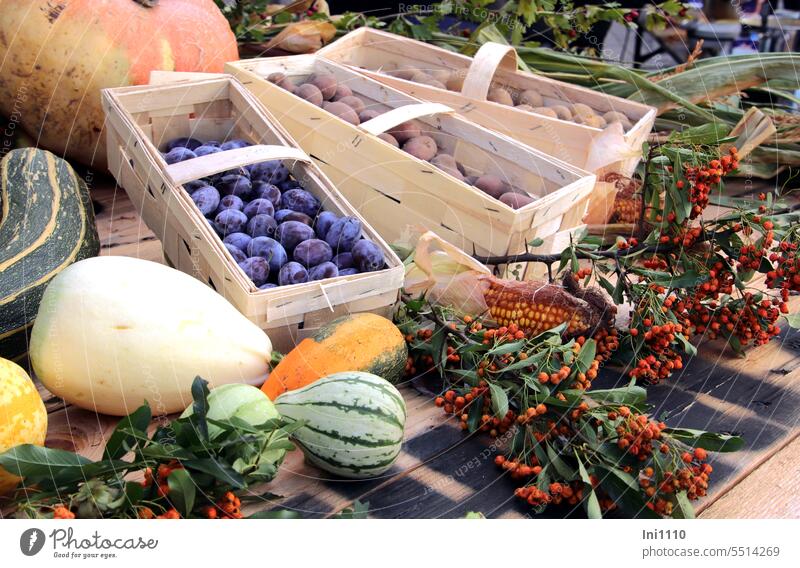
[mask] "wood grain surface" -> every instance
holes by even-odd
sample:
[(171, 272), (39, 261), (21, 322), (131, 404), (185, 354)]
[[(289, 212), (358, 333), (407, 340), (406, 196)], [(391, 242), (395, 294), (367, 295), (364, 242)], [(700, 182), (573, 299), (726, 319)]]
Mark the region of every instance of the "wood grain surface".
[[(648, 389), (654, 414), (670, 425), (740, 433), (747, 441), (743, 452), (713, 455), (714, 472), (709, 495), (697, 506), (703, 518), (800, 517), (800, 427), (800, 334), (786, 329), (774, 342), (750, 351), (744, 360), (715, 343), (704, 344), (702, 351), (668, 382)], [(272, 508), (293, 509), (308, 517), (327, 517), (350, 505), (356, 499), (370, 502), (370, 517), (405, 518), (436, 518), (461, 517), (468, 511), (482, 511), (487, 517), (520, 518), (531, 516), (529, 508), (518, 505), (512, 494), (515, 486), (492, 461), (495, 454), (486, 436), (466, 435), (432, 403), (431, 396), (404, 384), (401, 388), (408, 407), (407, 437), (400, 457), (392, 469), (379, 479), (360, 481), (333, 479), (303, 462), (300, 452), (290, 453), (273, 482), (262, 488), (277, 496), (248, 506), (248, 511)], [(92, 183), (103, 254), (133, 256), (161, 262), (161, 245), (142, 223), (124, 192), (114, 187), (113, 180), (97, 178)], [(80, 452), (90, 458), (97, 458), (117, 420), (68, 406), (40, 386), (50, 417), (47, 444)], [(595, 385), (605, 389), (626, 380), (622, 369), (604, 368)], [(582, 516), (582, 510), (550, 509), (547, 517)], [(791, 311), (800, 311), (800, 298), (791, 298)]]

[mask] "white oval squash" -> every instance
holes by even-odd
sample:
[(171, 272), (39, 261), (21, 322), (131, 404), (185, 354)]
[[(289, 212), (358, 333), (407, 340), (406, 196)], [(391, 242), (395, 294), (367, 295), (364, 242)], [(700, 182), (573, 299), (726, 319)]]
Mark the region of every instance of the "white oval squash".
[(227, 383), (262, 384), (267, 376), (272, 344), (266, 334), (242, 315), (221, 296), (191, 276), (157, 263), (134, 258), (103, 256), (84, 260), (70, 266), (55, 277), (45, 290), (31, 335), (30, 358), (37, 376), (50, 391), (76, 406), (111, 415), (127, 415), (147, 400), (155, 414), (180, 412), (192, 401), (190, 390), (193, 379), (198, 375), (207, 380), (210, 388)]

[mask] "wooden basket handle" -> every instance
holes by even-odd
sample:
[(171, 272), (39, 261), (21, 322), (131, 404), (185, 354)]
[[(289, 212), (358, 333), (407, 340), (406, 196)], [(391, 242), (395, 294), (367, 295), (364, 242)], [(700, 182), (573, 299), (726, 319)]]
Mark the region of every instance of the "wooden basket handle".
[(491, 83), (499, 67), (512, 72), (517, 70), (517, 55), (514, 47), (493, 42), (484, 43), (475, 55), (465, 77), (461, 92), (463, 96), (482, 101), (486, 100)]
[(288, 146), (274, 145), (254, 145), (246, 147), (222, 151), (172, 164), (166, 167), (166, 174), (174, 184), (179, 185), (231, 169), (265, 161), (284, 159), (313, 163), (311, 158), (300, 149)]
[(396, 108), (386, 112), (361, 124), (359, 128), (371, 134), (376, 135), (386, 132), (386, 131), (407, 121), (425, 116), (446, 113), (452, 113), (453, 109), (443, 104), (437, 103), (421, 103), (417, 104), (411, 104)]

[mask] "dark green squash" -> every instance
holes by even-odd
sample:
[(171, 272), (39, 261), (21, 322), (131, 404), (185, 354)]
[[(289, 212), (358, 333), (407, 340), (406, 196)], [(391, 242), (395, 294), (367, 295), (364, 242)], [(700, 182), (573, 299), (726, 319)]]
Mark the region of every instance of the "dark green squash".
[(27, 351), (29, 331), (36, 316), (44, 289), (56, 274), (74, 262), (98, 254), (100, 246), (88, 189), (67, 162), (44, 150), (28, 148), (10, 151), (0, 162), (0, 357), (13, 360), (23, 357)]

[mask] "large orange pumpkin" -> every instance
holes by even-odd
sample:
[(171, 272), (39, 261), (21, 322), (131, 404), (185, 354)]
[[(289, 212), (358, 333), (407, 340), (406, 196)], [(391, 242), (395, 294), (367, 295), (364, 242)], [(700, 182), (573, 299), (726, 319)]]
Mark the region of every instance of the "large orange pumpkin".
[(0, 112), (9, 117), (12, 128), (21, 124), (41, 147), (104, 169), (106, 149), (102, 131), (104, 118), (101, 106), (100, 88), (148, 83), (150, 70), (221, 72), (225, 61), (238, 59), (236, 40), (225, 18), (212, 0), (78, 0), (1, 0), (0, 5)]

